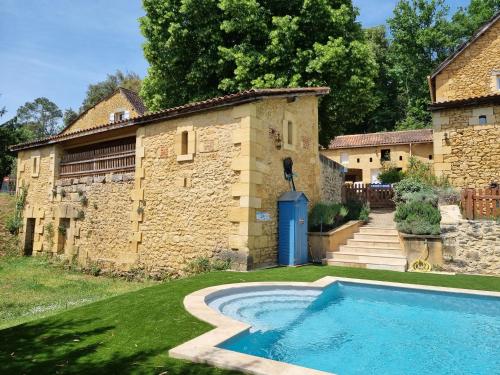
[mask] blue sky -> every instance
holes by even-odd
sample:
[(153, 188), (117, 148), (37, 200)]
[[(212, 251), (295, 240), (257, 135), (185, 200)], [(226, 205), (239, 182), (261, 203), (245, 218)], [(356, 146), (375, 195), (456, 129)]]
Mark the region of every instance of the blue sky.
[[(44, 96), (55, 102), (62, 109), (70, 107), (77, 109), (83, 100), (88, 84), (104, 80), (107, 73), (112, 73), (119, 69), (123, 71), (133, 71), (144, 77), (147, 69), (147, 63), (143, 57), (142, 48), (143, 39), (140, 33), (137, 19), (143, 14), (140, 0), (0, 0), (0, 108), (4, 106), (8, 109), (7, 118), (13, 115), (19, 106), (38, 97)], [(372, 26), (384, 23), (391, 14), (397, 0), (353, 0), (360, 9), (360, 20), (364, 26)], [(468, 0), (449, 0), (448, 3), (455, 7), (468, 4)]]

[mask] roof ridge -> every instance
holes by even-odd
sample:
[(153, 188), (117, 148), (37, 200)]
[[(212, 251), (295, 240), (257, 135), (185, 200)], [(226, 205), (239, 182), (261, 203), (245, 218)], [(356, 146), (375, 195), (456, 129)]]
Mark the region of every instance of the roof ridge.
[(415, 132), (432, 131), (432, 128), (423, 128), (419, 129), (414, 129), (402, 130), (386, 131), (378, 132), (366, 133), (348, 134), (344, 134), (336, 136), (335, 138), (341, 137), (358, 136), (378, 135), (383, 134), (391, 134), (398, 133), (411, 132)]

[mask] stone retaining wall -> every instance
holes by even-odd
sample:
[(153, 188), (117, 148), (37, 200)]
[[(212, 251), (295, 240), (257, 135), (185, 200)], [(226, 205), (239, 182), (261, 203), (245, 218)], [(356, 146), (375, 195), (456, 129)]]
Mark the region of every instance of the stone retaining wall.
[(453, 272), (495, 275), (500, 275), (500, 223), (493, 221), (474, 221), (462, 219), (458, 206), (444, 206), (440, 207), (443, 217), (441, 225), (443, 244), (444, 270)]
[(342, 196), (342, 187), (344, 183), (344, 174), (342, 171), (342, 165), (321, 154), (319, 155), (320, 164), (320, 196), (322, 201), (341, 202)]

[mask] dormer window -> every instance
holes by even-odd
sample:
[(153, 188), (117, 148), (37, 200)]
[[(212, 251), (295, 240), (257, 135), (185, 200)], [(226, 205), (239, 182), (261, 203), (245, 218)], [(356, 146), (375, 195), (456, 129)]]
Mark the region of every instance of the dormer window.
[(110, 113), (109, 120), (109, 122), (116, 122), (126, 120), (130, 118), (130, 116), (129, 111), (116, 111), (118, 112)]

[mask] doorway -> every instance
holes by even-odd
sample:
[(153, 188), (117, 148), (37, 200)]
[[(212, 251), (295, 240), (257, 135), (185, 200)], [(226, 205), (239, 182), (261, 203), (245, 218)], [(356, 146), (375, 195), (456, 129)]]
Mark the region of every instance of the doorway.
[(33, 252), (33, 247), (35, 231), (35, 227), (36, 219), (34, 218), (28, 218), (27, 221), (25, 234), (24, 253), (25, 256), (32, 256)]

